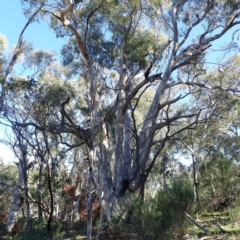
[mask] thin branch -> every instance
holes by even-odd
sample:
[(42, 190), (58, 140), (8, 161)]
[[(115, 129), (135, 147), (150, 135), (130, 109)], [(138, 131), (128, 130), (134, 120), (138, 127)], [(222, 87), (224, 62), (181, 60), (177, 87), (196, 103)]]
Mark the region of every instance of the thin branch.
[(168, 118), (165, 122), (161, 123), (155, 125), (155, 130), (161, 129), (162, 128), (177, 120), (184, 118), (191, 118), (195, 116), (198, 116), (199, 114), (198, 112), (197, 114), (193, 114), (183, 115), (177, 116), (170, 118)]
[(87, 34), (88, 30), (89, 22), (90, 19), (97, 10), (101, 8), (103, 4), (103, 0), (102, 0), (101, 4), (96, 8), (92, 11), (90, 13), (87, 18), (87, 25), (85, 33), (85, 37), (84, 40), (86, 41)]
[(32, 16), (31, 16), (26, 24), (22, 30), (19, 36), (18, 42), (15, 48), (14, 53), (7, 68), (4, 76), (4, 80), (2, 84), (2, 88), (0, 104), (0, 110), (2, 110), (5, 94), (5, 89), (3, 85), (3, 84), (6, 80), (8, 76), (12, 70), (17, 60), (20, 53), (21, 53), (22, 45), (23, 35), (25, 31), (34, 18), (39, 12), (41, 9), (43, 5), (43, 2), (40, 6)]

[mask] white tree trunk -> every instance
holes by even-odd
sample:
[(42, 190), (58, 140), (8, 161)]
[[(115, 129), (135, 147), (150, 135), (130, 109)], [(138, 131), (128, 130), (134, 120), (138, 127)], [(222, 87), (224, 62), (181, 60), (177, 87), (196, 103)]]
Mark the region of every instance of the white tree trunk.
[(5, 227), (8, 234), (10, 234), (18, 218), (18, 212), (22, 205), (24, 199), (19, 194), (23, 192), (22, 188), (23, 189), (24, 180), (23, 169), (20, 163), (17, 163), (18, 171), (18, 184), (15, 190), (13, 190), (13, 200), (11, 205), (11, 209), (7, 219), (5, 223)]

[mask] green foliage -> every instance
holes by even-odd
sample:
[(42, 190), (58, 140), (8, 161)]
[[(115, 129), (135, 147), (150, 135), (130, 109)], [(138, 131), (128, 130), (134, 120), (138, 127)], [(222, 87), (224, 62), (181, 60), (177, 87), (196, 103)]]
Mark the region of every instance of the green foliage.
[(131, 64), (138, 63), (140, 68), (143, 69), (147, 67), (149, 63), (147, 59), (148, 54), (149, 54), (153, 53), (158, 46), (154, 43), (154, 37), (155, 39), (154, 33), (150, 31), (151, 32), (140, 32), (135, 34), (129, 39), (126, 50), (126, 54), (128, 55), (128, 60)]
[(239, 9), (240, 3), (239, 5), (239, 1), (235, 0), (225, 0), (225, 3), (224, 3), (227, 8), (228, 6), (231, 10), (235, 10)]
[[(15, 177), (17, 174), (17, 169), (15, 165), (4, 166), (2, 163), (0, 166), (0, 180), (4, 181), (5, 182), (14, 188), (16, 185)], [(8, 189), (4, 184), (0, 184), (0, 218), (2, 213), (2, 215), (8, 214), (8, 213), (12, 199), (12, 195)]]
[[(25, 223), (25, 228), (21, 231), (19, 235), (16, 236), (12, 239), (17, 240), (27, 239), (30, 240), (49, 240), (47, 239), (59, 240), (63, 239), (64, 232), (61, 232), (62, 226), (63, 225), (59, 222), (58, 221), (53, 223), (52, 231), (50, 232), (48, 232), (46, 226), (46, 224), (42, 219), (39, 224), (35, 219), (31, 218), (27, 220), (27, 227)], [(26, 221), (26, 219), (25, 218), (21, 218), (18, 220), (19, 224), (18, 222), (19, 225), (21, 220), (22, 223)]]
[(235, 196), (238, 191), (240, 185), (239, 184), (240, 177), (239, 173), (240, 169), (238, 164), (228, 159), (221, 156), (221, 154), (216, 154), (215, 156), (205, 160), (207, 161), (200, 166), (199, 172), (201, 177), (198, 179), (201, 179), (200, 186), (200, 195), (201, 203), (199, 207), (207, 211), (212, 212), (217, 210), (221, 211), (226, 210), (234, 205), (236, 201), (236, 196)]
[[(12, 239), (16, 240), (20, 240), (25, 239), (25, 237), (30, 240), (36, 239), (36, 240), (40, 239), (45, 240), (49, 239), (48, 233), (46, 227), (46, 225), (45, 227), (42, 220), (40, 223), (37, 223), (34, 219), (30, 218), (28, 221), (28, 228), (27, 230), (26, 225), (22, 230), (19, 235), (16, 236)], [(19, 219), (17, 224), (19, 224), (19, 222), (20, 220), (25, 222), (27, 220), (25, 219)]]
[(181, 178), (174, 180), (170, 189), (166, 191), (159, 191), (153, 199), (148, 199), (143, 203), (141, 198), (138, 197), (131, 201), (127, 201), (123, 203), (122, 208), (122, 212), (121, 216), (115, 216), (112, 221), (113, 227), (121, 231), (124, 229), (130, 234), (137, 235), (138, 239), (178, 239), (183, 235), (184, 231), (184, 211), (191, 211), (191, 206), (192, 206), (194, 197), (191, 184), (188, 180)]
[(239, 198), (236, 202), (236, 205), (234, 207), (230, 208), (229, 213), (229, 217), (231, 222), (235, 223), (239, 228), (240, 226), (240, 202)]
[(6, 83), (6, 89), (7, 89), (13, 92), (23, 91), (29, 89), (35, 84), (34, 79), (20, 78), (15, 78), (13, 79), (12, 77), (11, 82)]
[[(217, 155), (208, 160), (208, 161), (200, 166), (200, 173), (202, 177), (201, 180), (202, 181), (201, 185), (203, 189), (202, 193), (202, 197), (205, 198), (204, 193), (207, 195), (210, 193), (211, 196), (213, 190), (219, 195), (226, 193), (228, 190), (234, 188), (236, 183), (235, 178), (237, 177), (234, 172), (238, 169), (233, 162), (227, 159)], [(214, 189), (211, 188), (211, 186), (214, 186)]]
[(83, 115), (88, 116), (90, 115), (90, 112), (89, 108), (85, 107), (81, 107), (77, 105), (77, 106)]
[(221, 183), (220, 184), (225, 186), (225, 188), (228, 188), (231, 178), (232, 167), (232, 163), (228, 160), (224, 158), (220, 158), (217, 162), (218, 166), (217, 166), (220, 173), (217, 177), (216, 180), (217, 180)]
[(62, 102), (66, 101), (68, 94), (73, 94), (72, 90), (71, 92), (70, 86), (68, 86), (69, 88), (67, 88), (67, 87), (57, 83), (52, 83), (54, 84), (49, 85), (47, 89), (45, 89), (45, 93), (42, 99), (42, 104), (44, 105), (46, 104), (53, 107), (55, 106), (59, 106), (61, 102)]
[(194, 194), (192, 190), (192, 182), (187, 179), (179, 177), (179, 178), (173, 180), (172, 187), (170, 191), (170, 193), (175, 202), (175, 204), (185, 211), (189, 210), (191, 209), (187, 209), (192, 205), (194, 197)]
[(3, 52), (8, 49), (8, 42), (6, 36), (0, 33), (0, 54), (1, 56)]

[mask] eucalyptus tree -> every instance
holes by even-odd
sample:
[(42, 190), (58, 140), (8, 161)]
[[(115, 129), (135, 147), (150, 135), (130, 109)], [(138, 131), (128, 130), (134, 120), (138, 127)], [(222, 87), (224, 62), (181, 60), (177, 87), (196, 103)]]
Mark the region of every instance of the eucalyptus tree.
[[(22, 35), (27, 26), (31, 20), (29, 20), (27, 24), (24, 28), (20, 36), (18, 44), (12, 52), (12, 56), (9, 60), (4, 55), (4, 48), (7, 44), (7, 39), (1, 36), (0, 47), (1, 45), (1, 115), (1, 123), (7, 127), (11, 127), (13, 136), (6, 140), (5, 138), (4, 142), (8, 144), (13, 150), (18, 161), (14, 163), (17, 165), (18, 172), (17, 181), (17, 185), (8, 184), (1, 179), (1, 183), (5, 185), (12, 195), (13, 199), (11, 205), (11, 209), (8, 215), (5, 223), (6, 231), (10, 234), (17, 220), (18, 216), (18, 211), (22, 206), (25, 199), (26, 207), (27, 207), (26, 211), (27, 219), (29, 219), (30, 215), (30, 205), (27, 197), (28, 193), (28, 174), (27, 172), (31, 165), (28, 160), (28, 145), (23, 137), (23, 132), (29, 132), (26, 129), (15, 125), (9, 118), (11, 115), (14, 119), (14, 121), (19, 121), (23, 122), (29, 119), (29, 114), (22, 115), (25, 113), (22, 106), (17, 100), (18, 96), (17, 91), (23, 87), (30, 87), (31, 83), (24, 81), (20, 78), (16, 78), (13, 84), (12, 78), (8, 79), (8, 77), (14, 75), (11, 75), (13, 67), (23, 50)], [(4, 100), (9, 101), (8, 105), (4, 105)], [(7, 95), (10, 91), (11, 93)], [(33, 17), (29, 18), (32, 19)]]
[[(28, 197), (29, 193), (28, 174), (28, 170), (33, 166), (33, 161), (29, 160), (31, 155), (31, 146), (29, 146), (27, 139), (31, 138), (31, 131), (29, 131), (29, 128), (24, 128), (16, 125), (15, 122), (18, 121), (25, 122), (27, 118), (29, 121), (29, 112), (25, 109), (24, 111), (24, 102), (21, 101), (21, 96), (20, 92), (22, 87), (30, 86), (28, 82), (17, 79), (16, 78), (14, 84), (9, 83), (7, 88), (5, 85), (5, 93), (8, 93), (5, 99), (8, 103), (8, 106), (4, 105), (3, 108), (4, 113), (1, 117), (1, 122), (3, 122), (5, 126), (11, 127), (11, 134), (5, 142), (8, 142), (8, 145), (13, 149), (16, 159), (15, 163), (17, 167), (18, 171), (16, 178), (17, 178), (17, 185), (10, 188), (13, 197), (10, 211), (5, 224), (6, 231), (7, 231), (9, 235), (12, 231), (14, 226), (17, 221), (20, 208), (25, 209), (24, 213), (27, 218), (27, 222), (30, 217), (30, 211), (31, 213), (30, 205)], [(26, 209), (23, 208), (25, 202)], [(28, 227), (27, 223), (26, 234)]]
[[(60, 143), (64, 144), (64, 136), (60, 139), (46, 131), (41, 131), (31, 126), (24, 128), (15, 123), (24, 122), (30, 121), (41, 126), (52, 125), (60, 115), (56, 109), (56, 103), (66, 95), (74, 96), (70, 84), (64, 84), (62, 77), (62, 67), (54, 61), (54, 53), (51, 51), (42, 51), (33, 49), (31, 43), (23, 42), (17, 56), (22, 56), (23, 69), (28, 69), (28, 76), (18, 76), (12, 72), (10, 76), (2, 81), (2, 87), (4, 94), (4, 103), (1, 107), (1, 123), (11, 128), (14, 141), (9, 141), (12, 147), (18, 160), (16, 163), (18, 168), (18, 185), (14, 188), (9, 185), (13, 198), (11, 210), (5, 223), (6, 231), (10, 234), (18, 217), (18, 212), (25, 200), (27, 209), (26, 210), (27, 220), (30, 216), (30, 204), (38, 205), (38, 216), (39, 222), (43, 211), (48, 215), (47, 224), (48, 229), (50, 231), (54, 212), (54, 207), (53, 203), (55, 199), (54, 192), (58, 191), (52, 186), (58, 181), (54, 181), (56, 165), (61, 157), (61, 150)], [(37, 162), (39, 166), (38, 178), (35, 178), (36, 183), (29, 182), (28, 170), (33, 167)], [(45, 181), (50, 198), (42, 198), (44, 178), (43, 170), (48, 173), (46, 174)], [(32, 185), (37, 185), (37, 190), (33, 189)], [(67, 146), (69, 148), (70, 139)]]
[[(18, 126), (27, 127), (32, 126), (41, 131), (48, 131), (59, 134), (73, 134), (86, 146), (89, 160), (92, 186), (89, 192), (89, 206), (91, 206), (91, 194), (94, 187), (103, 191), (107, 212), (108, 221), (116, 209), (117, 204), (123, 197), (127, 189), (132, 192), (139, 192), (144, 197), (144, 185), (157, 157), (164, 148), (166, 142), (184, 130), (192, 128), (205, 119), (203, 110), (207, 109), (209, 104), (203, 104), (200, 100), (202, 89), (234, 92), (238, 89), (226, 83), (216, 82), (209, 82), (204, 76), (206, 72), (205, 58), (211, 53), (211, 47), (214, 42), (222, 37), (231, 29), (240, 24), (239, 17), (239, 1), (212, 1), (208, 0), (200, 1), (191, 0), (157, 1), (153, 0), (147, 1), (71, 1), (31, 0), (22, 2), (27, 16), (33, 12), (36, 8), (41, 7), (39, 21), (43, 18), (48, 20), (57, 37), (63, 37), (69, 41), (62, 48), (63, 63), (68, 77), (77, 76), (85, 83), (85, 88), (80, 90), (82, 94), (81, 99), (85, 101), (84, 105), (76, 108), (71, 107), (72, 97), (68, 95), (63, 97), (56, 108), (59, 112), (60, 116), (53, 125), (48, 123), (44, 125), (28, 122), (18, 122)], [(155, 91), (149, 102), (144, 119), (141, 123), (137, 123), (136, 116), (140, 101), (147, 88)], [(189, 97), (197, 92), (200, 96), (193, 101), (188, 101)], [(91, 226), (87, 235), (91, 236)], [(180, 105), (182, 110), (176, 112)], [(153, 153), (152, 148), (158, 149)], [(89, 214), (92, 207), (88, 207)]]
[[(202, 90), (201, 97), (202, 105), (208, 103), (210, 107), (203, 113), (208, 116), (206, 118), (209, 120), (193, 129), (189, 129), (175, 139), (179, 140), (184, 148), (178, 145), (177, 147), (179, 152), (183, 152), (185, 156), (191, 156), (192, 162), (193, 179), (195, 199), (199, 202), (199, 182), (198, 177), (199, 167), (205, 165), (209, 158), (214, 158), (219, 154), (230, 161), (239, 161), (237, 151), (239, 144), (237, 140), (238, 136), (239, 120), (238, 122), (239, 100), (238, 94), (228, 92), (220, 92), (217, 90), (208, 91)], [(210, 82), (219, 82), (221, 86), (225, 86), (229, 85), (237, 89), (239, 82), (239, 57), (237, 53), (236, 55), (223, 62), (224, 71), (220, 71), (216, 69), (203, 76)], [(215, 189), (213, 184), (214, 174), (209, 172), (210, 178), (210, 184), (212, 187), (212, 191), (215, 195)], [(198, 92), (195, 97), (199, 96)]]
[[(1, 212), (0, 219), (1, 217), (1, 233), (2, 235), (5, 231), (4, 224), (8, 218), (8, 216), (11, 210), (12, 204), (12, 198), (16, 192), (17, 190), (18, 192), (17, 182), (15, 177), (18, 173), (18, 169), (16, 165), (12, 165), (4, 164), (1, 160), (0, 182), (0, 190), (1, 202), (0, 206)], [(20, 206), (21, 208), (21, 203)]]
[[(197, 128), (193, 129), (189, 129), (181, 136), (179, 136), (178, 140), (182, 143), (183, 147), (178, 146), (177, 148), (181, 150), (178, 151), (179, 156), (181, 153), (186, 157), (190, 157), (192, 160), (192, 165), (193, 187), (194, 185), (193, 190), (195, 198), (196, 201), (199, 202), (199, 182), (198, 175), (200, 164), (203, 164), (203, 160), (207, 157), (205, 156), (206, 152), (206, 147), (210, 144), (213, 139), (213, 134), (216, 130), (216, 123), (217, 122), (213, 123), (209, 121), (207, 122), (203, 125), (199, 125)], [(207, 113), (208, 115), (213, 114), (211, 113)], [(214, 129), (213, 126), (211, 125), (215, 125)]]
[[(4, 142), (7, 142), (14, 152), (16, 159), (15, 163), (17, 167), (16, 182), (18, 184), (5, 184), (11, 193), (12, 195), (12, 199), (11, 208), (7, 218), (5, 224), (6, 231), (10, 234), (18, 218), (18, 213), (21, 208), (25, 210), (24, 214), (27, 218), (27, 222), (30, 217), (30, 210), (31, 212), (28, 196), (29, 185), (28, 184), (28, 171), (31, 167), (33, 163), (29, 158), (29, 154), (30, 150), (26, 138), (29, 138), (30, 133), (28, 129), (16, 125), (10, 120), (10, 116), (16, 121), (24, 121), (28, 116), (27, 114), (23, 115), (26, 112), (22, 111), (21, 105), (14, 101), (14, 111), (13, 108), (8, 108), (7, 113), (4, 109), (4, 115), (2, 118), (6, 124), (6, 118), (8, 122), (5, 126), (11, 127), (12, 133)], [(14, 93), (11, 97), (13, 100), (16, 96)], [(26, 209), (24, 209), (23, 205), (25, 202)], [(1, 179), (1, 183), (4, 183), (2, 179)], [(27, 226), (28, 229), (28, 223)]]
[[(22, 136), (22, 132), (27, 132), (22, 128), (17, 126), (13, 123), (13, 119), (6, 124), (6, 118), (8, 121), (10, 116), (13, 116), (14, 121), (26, 121), (26, 118), (29, 119), (29, 114), (27, 114), (23, 117), (24, 112), (21, 104), (17, 100), (18, 96), (17, 92), (19, 89), (28, 88), (32, 86), (32, 81), (26, 81), (20, 78), (14, 78), (13, 82), (13, 68), (16, 63), (23, 52), (26, 51), (27, 45), (23, 41), (23, 35), (26, 29), (40, 10), (40, 6), (30, 17), (20, 34), (17, 44), (12, 50), (10, 57), (7, 57), (5, 51), (8, 45), (7, 38), (1, 34), (0, 37), (0, 70), (1, 98), (0, 104), (1, 114), (1, 121), (4, 125), (12, 128), (14, 135), (13, 141), (9, 143), (12, 147), (19, 162), (16, 162), (17, 167), (18, 171), (18, 178), (16, 186), (9, 184), (1, 179), (1, 184), (4, 184), (11, 193), (13, 197), (13, 200), (11, 205), (11, 209), (7, 218), (5, 224), (6, 231), (10, 234), (16, 222), (18, 215), (18, 210), (22, 207), (24, 200), (23, 194), (25, 194), (25, 199), (27, 207), (27, 216), (29, 219), (30, 213), (30, 207), (27, 196), (28, 194), (27, 177), (27, 171), (31, 166), (28, 161), (28, 146), (25, 140)], [(5, 100), (10, 102), (7, 103), (9, 104), (5, 104)], [(10, 95), (8, 94), (10, 91)]]

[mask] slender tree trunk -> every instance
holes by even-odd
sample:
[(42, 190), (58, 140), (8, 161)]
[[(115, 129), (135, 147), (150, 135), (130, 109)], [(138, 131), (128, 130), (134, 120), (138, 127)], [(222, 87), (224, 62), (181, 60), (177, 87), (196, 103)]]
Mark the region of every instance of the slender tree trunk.
[(140, 192), (139, 193), (143, 201), (144, 201), (145, 191), (145, 187), (146, 179), (143, 175), (143, 177), (141, 177), (140, 182)]
[(194, 192), (194, 196), (197, 202), (199, 202), (199, 199), (198, 186), (197, 176), (198, 172), (198, 165), (199, 163), (197, 162), (198, 160), (194, 158), (196, 157), (192, 156), (193, 162), (193, 176)]
[(26, 212), (26, 221), (25, 236), (25, 240), (29, 239), (28, 238), (29, 232), (29, 221), (31, 214), (30, 204), (28, 198), (28, 189), (26, 185), (24, 191), (25, 192), (25, 196)]
[(11, 205), (11, 209), (7, 219), (5, 223), (5, 227), (8, 234), (11, 234), (12, 230), (14, 226), (17, 221), (18, 216), (18, 212), (21, 207), (23, 204), (24, 200), (20, 195), (21, 190), (17, 189), (16, 189), (14, 194), (13, 201)]
[(52, 221), (53, 217), (54, 209), (54, 202), (53, 195), (51, 179), (52, 175), (51, 177), (51, 171), (49, 165), (47, 165), (47, 172), (48, 178), (47, 180), (49, 193), (50, 195), (50, 210), (49, 217), (47, 223), (47, 229), (49, 233), (51, 230)]
[(39, 225), (42, 219), (43, 213), (42, 214), (41, 200), (42, 198), (41, 197), (42, 181), (42, 172), (43, 168), (41, 163), (40, 165), (39, 172), (39, 180), (37, 186), (37, 193), (38, 209), (38, 221)]
[(31, 213), (30, 210), (30, 204), (28, 198), (28, 179), (27, 172), (28, 166), (27, 151), (27, 147), (28, 146), (20, 144), (22, 145), (22, 157), (20, 163), (21, 161), (21, 166), (23, 171), (24, 183), (24, 192), (26, 209), (25, 215), (26, 213), (26, 223), (25, 234), (25, 238), (26, 240), (28, 239), (29, 229), (29, 221)]
[(5, 223), (5, 228), (8, 234), (11, 234), (13, 228), (17, 220), (18, 216), (18, 212), (22, 205), (23, 205), (24, 199), (19, 195), (23, 192), (22, 188), (23, 188), (24, 179), (23, 175), (23, 171), (22, 167), (20, 163), (17, 163), (18, 173), (18, 184), (16, 188), (13, 192), (13, 200), (11, 205), (11, 209), (7, 219)]
[(87, 204), (87, 211), (88, 215), (87, 224), (87, 240), (91, 240), (92, 230), (92, 207), (93, 199), (93, 195), (94, 194), (90, 193)]
[[(93, 165), (92, 162), (89, 171), (90, 176), (89, 177), (88, 194), (88, 200), (86, 206), (86, 210), (88, 214), (87, 225), (87, 240), (91, 240), (92, 232), (92, 206), (94, 197), (93, 188), (94, 190), (93, 181)], [(94, 153), (91, 154), (94, 155)]]

